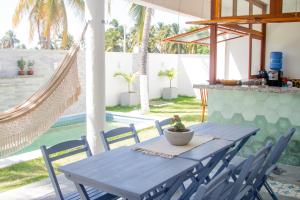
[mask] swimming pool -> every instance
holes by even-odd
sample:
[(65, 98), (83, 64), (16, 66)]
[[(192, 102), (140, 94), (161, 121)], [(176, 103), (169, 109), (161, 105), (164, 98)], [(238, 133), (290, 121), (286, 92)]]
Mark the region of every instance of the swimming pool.
[[(75, 115), (65, 116), (59, 119), (58, 122), (53, 125), (49, 130), (33, 141), (33, 143), (27, 146), (15, 154), (16, 155), (33, 151), (39, 149), (41, 145), (51, 146), (64, 141), (75, 139), (77, 139), (86, 134), (86, 130), (85, 113)], [(150, 119), (125, 115), (108, 112), (106, 114), (106, 121), (105, 130), (109, 130), (118, 127), (127, 126), (131, 123), (135, 124), (136, 128), (138, 129), (150, 127), (153, 123), (154, 119)]]

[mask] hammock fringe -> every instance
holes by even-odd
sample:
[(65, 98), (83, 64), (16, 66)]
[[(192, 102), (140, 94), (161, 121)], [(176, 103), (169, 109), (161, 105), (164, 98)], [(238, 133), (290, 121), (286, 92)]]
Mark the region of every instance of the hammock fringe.
[(77, 54), (79, 50), (79, 44), (75, 44), (71, 49), (62, 62), (59, 68), (58, 68), (49, 82), (43, 87), (21, 104), (5, 112), (0, 114), (0, 157), (4, 157), (9, 155), (32, 143), (35, 139), (51, 127), (65, 111), (68, 108), (77, 101), (81, 91), (77, 65)]

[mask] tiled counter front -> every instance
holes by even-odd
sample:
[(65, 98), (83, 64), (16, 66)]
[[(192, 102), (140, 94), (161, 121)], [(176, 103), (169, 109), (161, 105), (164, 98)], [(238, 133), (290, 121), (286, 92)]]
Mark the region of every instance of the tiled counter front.
[(244, 155), (255, 152), (265, 144), (269, 140), (275, 141), (278, 138), (291, 127), (295, 127), (297, 131), (291, 141), (281, 160), (281, 162), (286, 164), (300, 166), (300, 93), (281, 93), (235, 90), (209, 89), (208, 106), (208, 121), (212, 122), (228, 124), (240, 124), (253, 125), (259, 127), (261, 130), (256, 136), (252, 137), (243, 149), (241, 153)]

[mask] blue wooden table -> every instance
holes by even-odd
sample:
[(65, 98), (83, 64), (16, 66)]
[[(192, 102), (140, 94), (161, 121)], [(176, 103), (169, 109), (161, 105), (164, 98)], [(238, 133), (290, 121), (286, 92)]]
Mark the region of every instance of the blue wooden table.
[[(65, 174), (67, 178), (74, 182), (83, 200), (89, 199), (85, 191), (84, 186), (90, 186), (101, 190), (130, 200), (147, 199), (154, 199), (158, 197), (161, 199), (170, 199), (171, 197), (185, 180), (192, 179), (192, 183), (180, 199), (187, 199), (190, 195), (206, 177), (221, 159), (225, 165), (226, 156), (234, 154), (227, 154), (238, 148), (233, 146), (238, 143), (243, 143), (252, 135), (256, 133), (259, 129), (237, 126), (231, 126), (212, 124), (201, 124), (190, 127), (195, 130), (195, 134), (202, 134), (214, 136), (218, 138), (193, 149), (177, 157), (170, 159), (163, 158), (158, 156), (153, 156), (134, 151), (131, 147), (124, 147), (107, 152), (70, 164), (60, 167), (59, 170)], [(203, 165), (204, 160), (210, 160)]]

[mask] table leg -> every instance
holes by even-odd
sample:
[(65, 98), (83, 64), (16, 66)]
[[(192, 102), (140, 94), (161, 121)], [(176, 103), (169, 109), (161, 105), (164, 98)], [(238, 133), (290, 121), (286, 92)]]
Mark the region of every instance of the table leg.
[(75, 185), (77, 189), (78, 193), (79, 193), (82, 200), (90, 200), (90, 199), (87, 193), (85, 188), (82, 184), (76, 183), (74, 182)]

